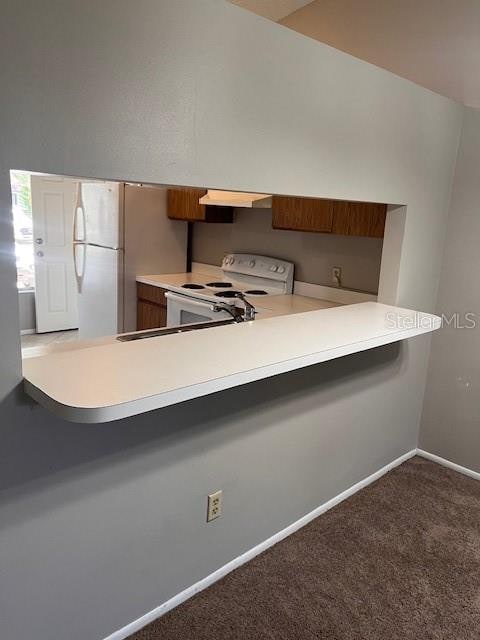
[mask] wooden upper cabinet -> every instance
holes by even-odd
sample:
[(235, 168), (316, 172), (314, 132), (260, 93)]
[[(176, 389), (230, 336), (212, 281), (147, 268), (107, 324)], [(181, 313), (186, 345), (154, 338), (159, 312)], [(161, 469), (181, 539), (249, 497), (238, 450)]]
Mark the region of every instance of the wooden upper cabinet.
[(340, 201), (335, 201), (334, 206), (334, 220), (332, 232), (336, 234), (383, 238), (384, 234), (387, 206), (387, 204)]
[(205, 207), (199, 204), (199, 199), (206, 194), (206, 189), (185, 189), (168, 189), (167, 196), (167, 212), (169, 218), (181, 220), (203, 221), (205, 216)]
[(272, 206), (272, 226), (276, 229), (295, 230), (299, 231), (373, 237), (383, 237), (385, 224), (387, 204), (368, 203), (282, 196), (274, 196)]
[(294, 230), (312, 232), (330, 233), (332, 231), (334, 212), (334, 201), (311, 198), (304, 198), (281, 196), (273, 196), (272, 203), (272, 226), (276, 229)]
[(207, 189), (191, 188), (176, 188), (167, 190), (167, 214), (169, 218), (177, 220), (206, 222), (229, 223), (233, 222), (233, 209), (230, 207), (205, 205), (199, 204), (199, 199), (207, 193)]

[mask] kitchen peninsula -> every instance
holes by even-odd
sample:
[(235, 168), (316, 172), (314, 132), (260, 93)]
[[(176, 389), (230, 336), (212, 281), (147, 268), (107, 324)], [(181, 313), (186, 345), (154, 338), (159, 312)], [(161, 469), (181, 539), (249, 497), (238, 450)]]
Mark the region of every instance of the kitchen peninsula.
[(57, 415), (69, 421), (84, 423), (107, 422), (142, 413), (280, 374), (440, 329), (441, 320), (437, 316), (373, 302), (366, 302), (297, 314), (266, 318), (260, 322), (254, 321), (128, 342), (116, 341), (88, 348), (54, 353), (24, 360), (23, 369), (26, 392), (36, 401)]

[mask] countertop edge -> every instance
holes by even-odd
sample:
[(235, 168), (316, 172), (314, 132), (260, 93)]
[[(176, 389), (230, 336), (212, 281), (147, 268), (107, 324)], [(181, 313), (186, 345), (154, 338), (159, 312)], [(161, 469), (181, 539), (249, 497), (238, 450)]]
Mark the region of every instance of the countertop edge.
[(71, 422), (88, 424), (109, 422), (148, 412), (246, 384), (338, 358), (435, 331), (441, 327), (441, 320), (438, 316), (422, 313), (432, 319), (432, 325), (428, 327), (416, 327), (404, 329), (394, 333), (385, 334), (301, 356), (209, 380), (199, 383), (114, 405), (94, 407), (79, 407), (67, 405), (48, 395), (29, 380), (24, 377), (24, 389), (30, 397), (57, 416)]

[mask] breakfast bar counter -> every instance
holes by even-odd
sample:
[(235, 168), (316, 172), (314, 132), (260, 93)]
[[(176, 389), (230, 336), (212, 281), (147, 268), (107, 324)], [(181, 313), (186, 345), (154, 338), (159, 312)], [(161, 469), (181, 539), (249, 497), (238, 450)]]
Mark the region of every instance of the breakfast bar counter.
[(24, 388), (32, 398), (55, 414), (67, 420), (82, 423), (102, 423), (135, 415), (312, 365), (440, 329), (441, 320), (437, 316), (373, 302), (366, 302), (289, 315), (281, 315), (261, 320), (228, 325), (128, 342), (112, 341), (87, 348), (56, 352), (23, 360)]

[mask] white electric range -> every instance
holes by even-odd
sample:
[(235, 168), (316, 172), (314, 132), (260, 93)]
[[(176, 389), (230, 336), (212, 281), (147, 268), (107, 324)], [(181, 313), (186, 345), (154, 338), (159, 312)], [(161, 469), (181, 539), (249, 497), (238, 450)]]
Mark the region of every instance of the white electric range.
[(229, 306), (243, 307), (243, 302), (236, 297), (240, 292), (255, 308), (258, 314), (262, 314), (262, 300), (272, 296), (291, 294), (293, 289), (294, 264), (283, 260), (251, 254), (229, 254), (224, 257), (221, 267), (221, 276), (217, 277), (198, 273), (163, 275), (158, 284), (166, 289), (167, 309), (167, 327), (230, 318), (231, 314), (224, 309)]

